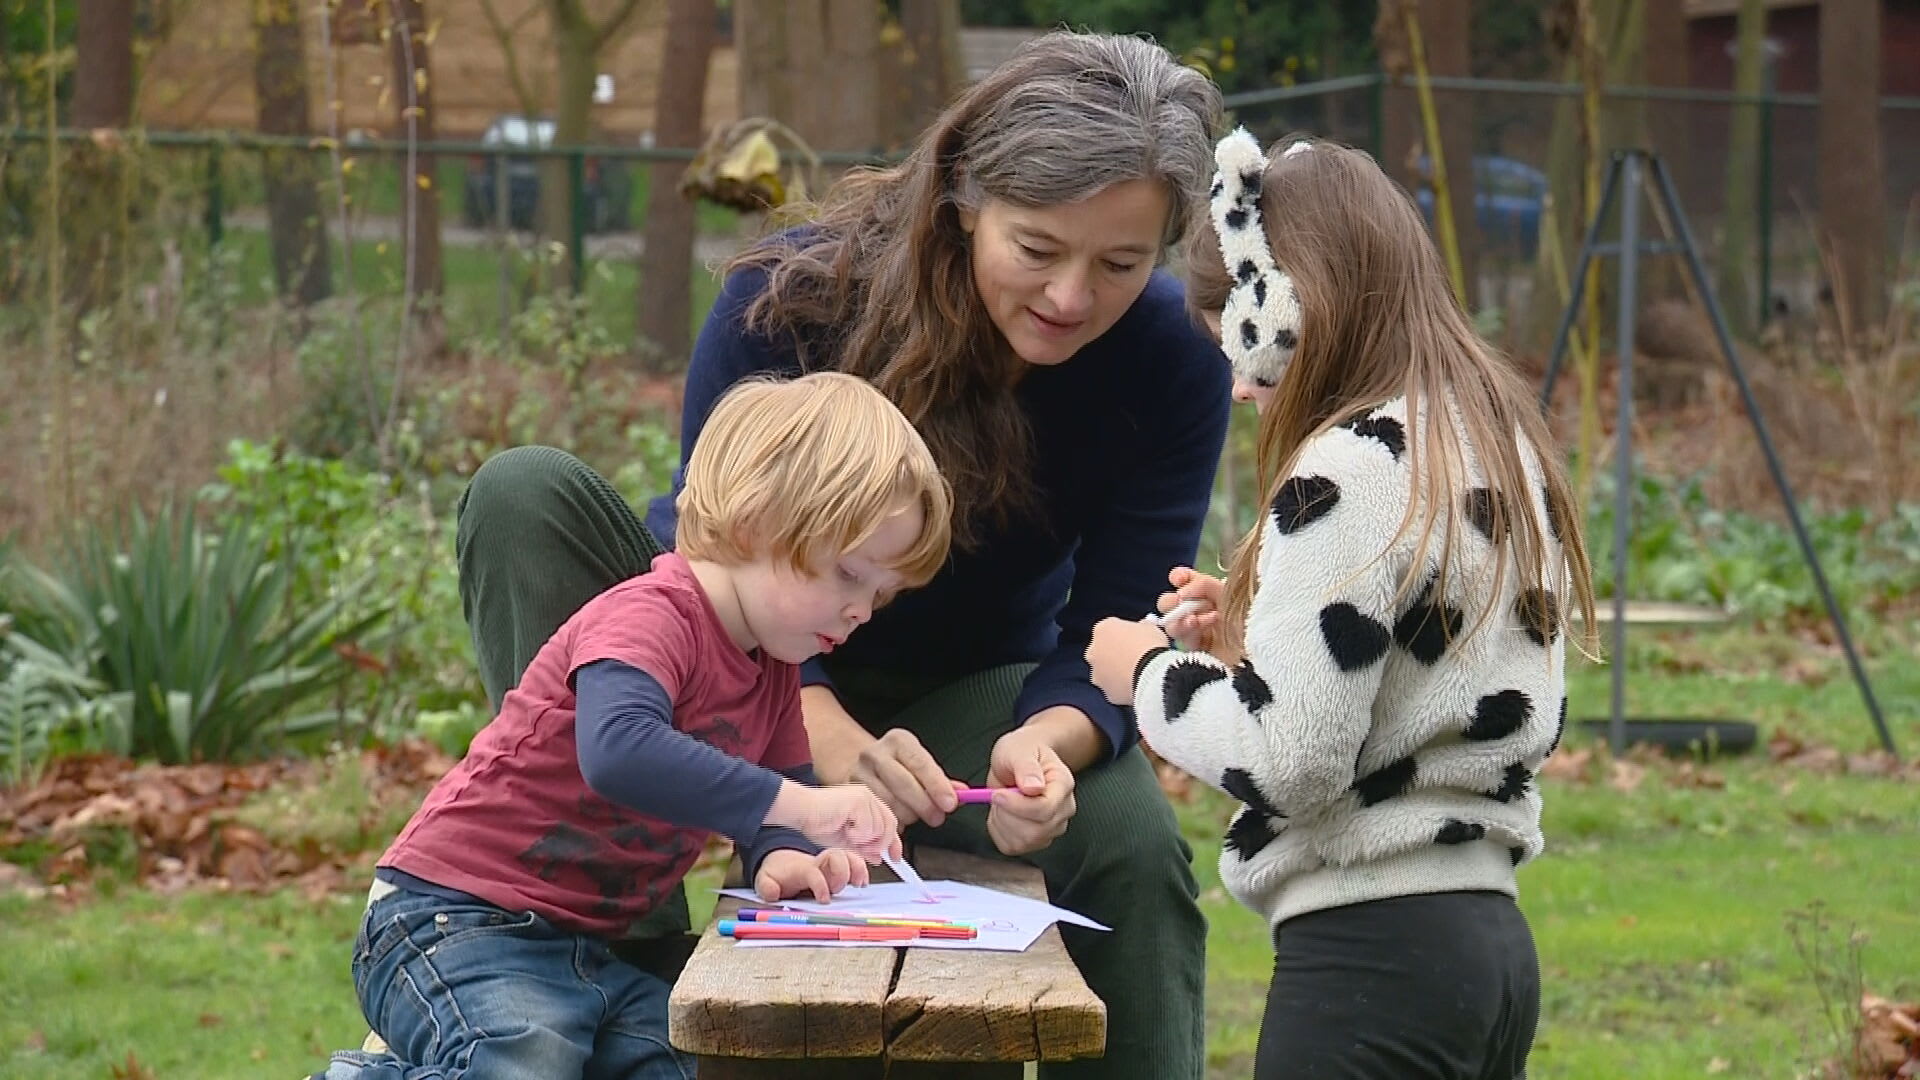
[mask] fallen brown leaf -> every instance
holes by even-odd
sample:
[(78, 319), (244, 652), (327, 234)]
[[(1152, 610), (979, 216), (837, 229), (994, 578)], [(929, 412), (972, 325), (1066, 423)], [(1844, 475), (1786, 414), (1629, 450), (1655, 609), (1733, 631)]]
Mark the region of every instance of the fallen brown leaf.
[(111, 1065), (111, 1074), (114, 1080), (157, 1080), (155, 1073), (138, 1060), (133, 1052), (129, 1051), (123, 1064)]
[(1557, 750), (1542, 765), (1539, 775), (1557, 780), (1576, 783), (1584, 782), (1588, 777), (1588, 768), (1594, 753), (1590, 747), (1572, 751), (1564, 747)]
[(1646, 766), (1628, 760), (1615, 760), (1610, 763), (1609, 786), (1623, 793), (1630, 793), (1636, 790), (1645, 777), (1647, 770)]

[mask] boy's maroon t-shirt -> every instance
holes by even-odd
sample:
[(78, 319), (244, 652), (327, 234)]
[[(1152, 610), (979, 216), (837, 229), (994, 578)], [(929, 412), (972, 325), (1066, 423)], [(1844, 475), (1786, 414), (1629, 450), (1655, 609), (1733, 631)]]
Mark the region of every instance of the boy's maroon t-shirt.
[(674, 702), (673, 727), (737, 756), (781, 772), (806, 764), (809, 752), (799, 704), (799, 669), (760, 653), (750, 656), (732, 641), (684, 557), (669, 552), (654, 559), (652, 570), (603, 592), (570, 618), (540, 650), (494, 720), (477, 735), (462, 762), (440, 780), (379, 864), (475, 896), (508, 910), (531, 911), (573, 931), (616, 937), (657, 905), (690, 869), (708, 837), (708, 830), (678, 826), (624, 808), (595, 794), (584, 781), (577, 762), (573, 673), (598, 660), (616, 660), (652, 675)]

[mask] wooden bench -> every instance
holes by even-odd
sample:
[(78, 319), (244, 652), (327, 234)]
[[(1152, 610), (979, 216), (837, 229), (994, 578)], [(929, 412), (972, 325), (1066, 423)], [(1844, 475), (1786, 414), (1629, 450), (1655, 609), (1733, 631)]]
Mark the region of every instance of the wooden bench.
[[(824, 1077), (930, 1080), (934, 1078), (1018, 1078), (1027, 1061), (1057, 1061), (1102, 1055), (1106, 1040), (1106, 1008), (1083, 981), (1054, 926), (1023, 953), (900, 948), (738, 948), (709, 925), (675, 986), (669, 1006), (669, 1039), (676, 1048), (699, 1056), (700, 1080)], [(1027, 865), (923, 848), (914, 861), (928, 879), (958, 880), (1045, 900), (1041, 873)], [(742, 905), (724, 896), (715, 913), (716, 923)]]

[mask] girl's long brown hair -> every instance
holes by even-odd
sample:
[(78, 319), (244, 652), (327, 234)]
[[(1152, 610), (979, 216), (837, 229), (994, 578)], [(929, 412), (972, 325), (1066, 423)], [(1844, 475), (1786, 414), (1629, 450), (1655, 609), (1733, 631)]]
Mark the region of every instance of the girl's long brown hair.
[[(1259, 209), (1275, 262), (1293, 278), (1303, 314), (1296, 350), (1258, 424), (1256, 460), (1263, 503), (1271, 502), (1303, 446), (1321, 432), (1401, 396), (1408, 402), (1410, 466), (1416, 483), (1408, 512), (1382, 553), (1419, 527), (1421, 554), (1441, 543), (1439, 595), (1445, 595), (1468, 460), (1476, 464), (1490, 490), (1496, 581), (1513, 565), (1526, 588), (1545, 587), (1561, 598), (1570, 593), (1586, 625), (1584, 647), (1591, 652), (1595, 624), (1590, 565), (1566, 472), (1534, 395), (1506, 359), (1478, 336), (1456, 298), (1415, 204), (1367, 154), (1318, 141), (1308, 151), (1283, 158), (1269, 152)], [(1202, 314), (1219, 310), (1231, 285), (1210, 225), (1203, 222), (1190, 239), (1187, 253), (1190, 306)], [(1255, 582), (1261, 523), (1256, 522), (1232, 557), (1221, 624), (1229, 651), (1239, 653)], [(1548, 529), (1564, 548), (1563, 565), (1548, 566), (1548, 540), (1534, 505), (1525, 463), (1531, 448), (1544, 481)], [(1419, 588), (1417, 558), (1400, 592)], [(1476, 618), (1475, 629), (1492, 613), (1490, 607)]]
[(815, 226), (782, 234), (735, 257), (726, 270), (755, 265), (768, 271), (769, 284), (747, 309), (747, 325), (755, 332), (821, 342), (816, 354), (801, 357), (805, 368), (833, 368), (869, 379), (915, 423), (954, 489), (954, 538), (962, 548), (976, 546), (987, 527), (1022, 519), (1033, 507), (1030, 434), (1014, 393), (1024, 365), (999, 334), (979, 297), (960, 213), (994, 199), (1029, 208), (1077, 202), (1121, 181), (1145, 178), (1167, 185), (1171, 209), (1162, 245), (1177, 243), (1211, 178), (1211, 141), (1220, 113), (1219, 91), (1202, 74), (1180, 65), (1160, 46), (1136, 37), (1055, 32), (1036, 40), (960, 96), (924, 133), (907, 159), (896, 167), (853, 170), (818, 205), (804, 210)]

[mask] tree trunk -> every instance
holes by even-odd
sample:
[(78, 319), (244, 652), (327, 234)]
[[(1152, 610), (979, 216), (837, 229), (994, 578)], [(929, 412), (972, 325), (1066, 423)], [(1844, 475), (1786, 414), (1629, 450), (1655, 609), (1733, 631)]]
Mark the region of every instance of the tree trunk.
[[(410, 314), (439, 324), (443, 281), (441, 233), (435, 156), (421, 153), (413, 155), (413, 167), (409, 172), (402, 157), (400, 204), (403, 215), (403, 254), (411, 266)], [(392, 61), (397, 122), (396, 138), (428, 145), (435, 140), (433, 98), (428, 33), (429, 21), (425, 0), (390, 0), (394, 8), (388, 46)]]
[[(273, 148), (262, 154), (272, 258), (277, 293), (286, 301), (304, 308), (330, 295), (330, 253), (318, 186), (317, 158), (306, 150)], [(254, 70), (258, 130), (271, 135), (310, 135), (311, 127), (301, 7), (293, 0), (254, 0), (255, 58)]]
[[(131, 220), (138, 212), (137, 201), (127, 187), (133, 177), (126, 148), (114, 141), (100, 144), (71, 144), (66, 148), (60, 193), (62, 230), (67, 238), (65, 298), (78, 310), (90, 310), (123, 285)], [(69, 123), (83, 129), (124, 129), (131, 124), (133, 103), (133, 0), (89, 0), (78, 5), (75, 28), (76, 68)]]
[(127, 126), (132, 116), (133, 92), (133, 34), (134, 0), (87, 0), (77, 4), (76, 34), (77, 64), (70, 123), (79, 128), (121, 128)]
[[(677, 190), (686, 162), (664, 161), (651, 165), (643, 250), (639, 274), (637, 329), (657, 370), (665, 370), (688, 356), (691, 312), (691, 280), (696, 218), (694, 202), (682, 197)], [(716, 17), (714, 0), (669, 0), (654, 123), (656, 146), (678, 148), (699, 146), (703, 135), (703, 106)]]
[[(1717, 290), (1722, 307), (1735, 333), (1749, 334), (1755, 327), (1757, 277), (1754, 273), (1760, 112), (1759, 105), (1737, 105), (1732, 108), (1719, 258)], [(1755, 96), (1763, 90), (1764, 42), (1767, 17), (1764, 0), (1741, 0), (1736, 23), (1735, 93)]]
[(1819, 203), (1820, 228), (1831, 248), (1830, 267), (1835, 310), (1844, 338), (1876, 328), (1884, 317), (1886, 296), (1887, 212), (1878, 96), (1881, 88), (1881, 0), (1826, 0), (1820, 8)]
[[(600, 52), (620, 34), (638, 8), (638, 0), (628, 0), (597, 24), (587, 11), (583, 0), (547, 0), (549, 30), (555, 51), (557, 77), (554, 146), (578, 146), (592, 142), (592, 100)], [(564, 158), (548, 158), (541, 169), (539, 219), (544, 237), (563, 245), (569, 256), (554, 268), (554, 283), (559, 286), (573, 285), (574, 227), (575, 208), (571, 162)]]
[[(1647, 84), (1654, 87), (1679, 89), (1690, 85), (1689, 60), (1687, 52), (1687, 22), (1683, 4), (1655, 0), (1644, 7), (1642, 34), (1645, 42), (1644, 57)], [(1652, 145), (1662, 156), (1683, 191), (1689, 188), (1679, 180), (1688, 170), (1688, 119), (1693, 106), (1665, 102), (1649, 111), (1649, 135)]]
[[(1470, 0), (1402, 0), (1384, 3), (1374, 32), (1385, 70), (1414, 79), (1413, 49), (1400, 8), (1403, 4), (1416, 15), (1428, 76), (1470, 77), (1471, 9)], [(1474, 208), (1475, 182), (1473, 166), (1473, 102), (1470, 92), (1433, 92), (1440, 134), (1440, 151), (1447, 173), (1450, 206), (1465, 285), (1463, 301), (1471, 311), (1476, 295), (1478, 230)], [(1410, 85), (1389, 87), (1384, 93), (1381, 166), (1411, 191), (1431, 187), (1432, 148), (1427, 146), (1418, 89)], [(1434, 207), (1432, 227), (1437, 242), (1440, 238), (1438, 206)], [(1417, 159), (1416, 147), (1427, 154), (1428, 162), (1423, 171)]]
[(787, 125), (816, 150), (870, 151), (882, 143), (879, 103), (879, 51), (880, 5), (864, 0), (734, 0), (740, 53), (740, 106), (742, 116), (765, 116)]
[[(1478, 259), (1481, 237), (1475, 209), (1477, 186), (1474, 164), (1474, 99), (1471, 93), (1456, 92), (1435, 94), (1443, 152), (1448, 172), (1451, 208), (1465, 288), (1461, 301), (1471, 313), (1478, 297)], [(1426, 39), (1429, 71), (1433, 77), (1471, 77), (1471, 0), (1420, 0), (1421, 30)]]
[(901, 121), (904, 126), (896, 129), (894, 143), (910, 144), (921, 129), (931, 122), (963, 85), (965, 72), (960, 45), (961, 14), (959, 0), (901, 0), (900, 17), (905, 49), (902, 59), (904, 73)]

